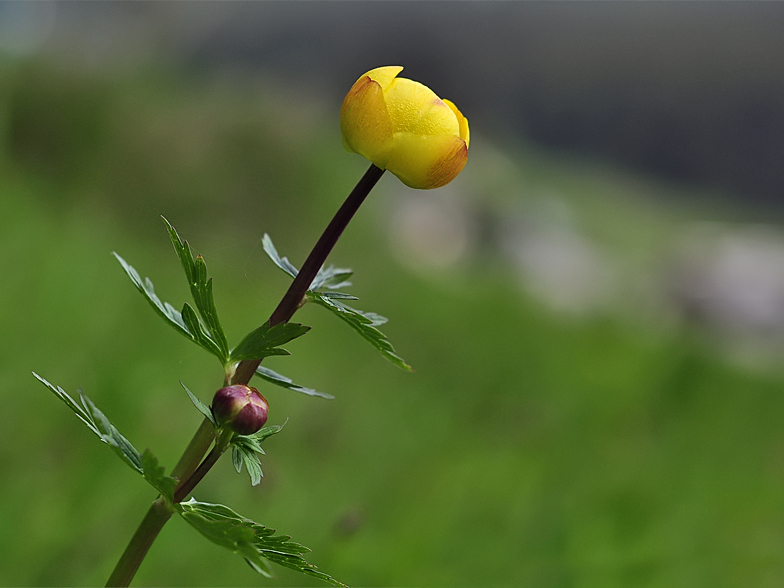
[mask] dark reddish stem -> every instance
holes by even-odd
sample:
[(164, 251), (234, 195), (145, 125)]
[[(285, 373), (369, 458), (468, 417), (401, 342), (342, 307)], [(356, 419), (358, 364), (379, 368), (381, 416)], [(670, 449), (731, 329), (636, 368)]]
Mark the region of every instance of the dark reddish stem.
[[(289, 321), (300, 305), (313, 280), (351, 219), (385, 171), (372, 164), (337, 212), (315, 245), (299, 272), (268, 321), (271, 326)], [(232, 384), (248, 384), (261, 362), (260, 360), (245, 360), (239, 363), (232, 379)]]

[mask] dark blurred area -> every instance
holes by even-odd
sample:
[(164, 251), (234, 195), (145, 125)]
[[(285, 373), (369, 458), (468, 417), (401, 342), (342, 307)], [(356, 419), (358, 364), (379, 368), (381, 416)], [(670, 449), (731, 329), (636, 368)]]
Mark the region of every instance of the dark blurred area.
[(132, 3), (6, 4), (3, 9), (4, 36), (31, 17), (24, 13), (51, 12), (39, 41), (54, 48), (61, 58), (73, 53), (90, 63), (140, 58), (177, 62), (194, 71), (246, 66), (305, 89), (317, 85), (330, 98), (340, 97), (358, 73), (382, 63), (405, 64), (408, 77), (428, 80), (442, 95), (460, 95), (461, 106), (486, 129), (511, 138), (521, 136), (548, 147), (601, 157), (666, 177), (704, 184), (740, 198), (780, 206), (784, 180), (784, 7), (780, 2), (701, 2), (687, 3), (645, 2), (446, 2), (404, 3), (370, 2)]

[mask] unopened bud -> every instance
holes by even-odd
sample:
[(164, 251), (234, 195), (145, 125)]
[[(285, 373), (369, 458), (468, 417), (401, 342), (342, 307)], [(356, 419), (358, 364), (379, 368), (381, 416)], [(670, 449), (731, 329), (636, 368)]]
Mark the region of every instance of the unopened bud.
[(219, 423), (242, 435), (249, 435), (258, 431), (263, 427), (267, 420), (269, 408), (267, 401), (255, 388), (240, 384), (236, 384), (219, 389), (214, 396), (212, 404), (213, 414)]

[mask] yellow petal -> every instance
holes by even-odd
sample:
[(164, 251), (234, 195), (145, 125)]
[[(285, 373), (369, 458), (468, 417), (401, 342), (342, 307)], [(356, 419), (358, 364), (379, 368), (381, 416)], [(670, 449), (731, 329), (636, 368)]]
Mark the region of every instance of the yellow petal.
[(407, 132), (423, 135), (444, 135), (453, 134), (457, 136), (459, 132), (459, 124), (453, 111), (431, 90), (422, 84), (403, 78), (396, 78), (384, 92), (385, 101), (396, 132)]
[(369, 71), (365, 75), (380, 85), (382, 89), (388, 88), (396, 77), (404, 68), (401, 66), (383, 66)]
[(386, 107), (381, 86), (366, 74), (356, 82), (347, 95), (341, 108), (341, 131), (344, 145), (347, 150), (355, 152), (367, 158), (380, 168), (385, 168), (392, 150), (393, 125)]
[(410, 187), (420, 189), (428, 189), (440, 187), (452, 181), (464, 167), (467, 160), (467, 145), (462, 139), (454, 135), (437, 135), (425, 136), (404, 132), (394, 133), (394, 149), (386, 168), (398, 177), (402, 182)]
[(468, 121), (462, 114), (455, 104), (449, 100), (445, 99), (442, 101), (454, 112), (459, 124), (459, 137), (464, 140), (466, 144), (466, 147), (469, 147), (470, 139), (470, 134)]

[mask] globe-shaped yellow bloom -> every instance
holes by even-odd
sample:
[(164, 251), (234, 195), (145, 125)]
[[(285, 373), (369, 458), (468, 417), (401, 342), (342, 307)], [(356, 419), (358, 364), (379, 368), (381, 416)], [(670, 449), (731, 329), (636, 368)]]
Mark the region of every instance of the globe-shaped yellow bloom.
[(404, 69), (399, 66), (386, 66), (371, 70), (358, 79), (348, 93), (341, 108), (341, 132), (346, 149), (364, 156), (381, 169), (387, 169), (411, 188), (428, 189), (440, 187), (452, 181), (465, 166), (470, 135), (468, 121), (451, 101), (440, 99), (432, 90), (417, 82), (396, 76)]

